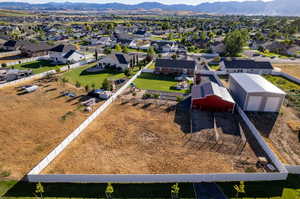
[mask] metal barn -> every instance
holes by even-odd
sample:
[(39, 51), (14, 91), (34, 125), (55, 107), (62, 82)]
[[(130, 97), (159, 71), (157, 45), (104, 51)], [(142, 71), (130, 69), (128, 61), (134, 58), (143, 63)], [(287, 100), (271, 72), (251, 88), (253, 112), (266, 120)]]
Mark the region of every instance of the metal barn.
[(279, 112), (284, 100), (286, 93), (268, 81), (260, 75), (244, 73), (234, 73), (230, 74), (229, 83), (231, 92), (234, 97), (235, 101), (239, 104), (244, 111), (263, 112)]

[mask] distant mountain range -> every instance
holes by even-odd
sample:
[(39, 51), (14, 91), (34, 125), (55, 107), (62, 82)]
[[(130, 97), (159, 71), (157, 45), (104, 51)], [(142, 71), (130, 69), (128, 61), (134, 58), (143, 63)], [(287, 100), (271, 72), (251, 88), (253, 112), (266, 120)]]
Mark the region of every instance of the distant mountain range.
[(293, 16), (300, 16), (300, 0), (274, 0), (269, 2), (259, 1), (253, 1), (239, 2), (235, 1), (225, 2), (203, 3), (196, 5), (177, 4), (171, 5), (167, 5), (155, 2), (147, 2), (133, 5), (129, 5), (120, 3), (107, 3), (103, 4), (91, 3), (71, 3), (69, 2), (55, 3), (33, 4), (21, 2), (0, 2), (0, 9), (7, 9), (30, 10), (77, 10), (84, 11), (88, 10), (101, 11), (112, 9), (113, 10), (150, 10), (159, 9), (165, 11), (188, 11), (209, 13), (216, 14), (231, 14), (254, 15), (270, 15)]

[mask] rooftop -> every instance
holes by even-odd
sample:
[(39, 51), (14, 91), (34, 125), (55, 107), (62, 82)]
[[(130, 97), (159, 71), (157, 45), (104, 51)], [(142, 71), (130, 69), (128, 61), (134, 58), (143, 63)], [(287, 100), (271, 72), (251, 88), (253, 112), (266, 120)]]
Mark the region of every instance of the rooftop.
[(285, 95), (286, 93), (261, 76), (256, 74), (240, 73), (232, 73), (234, 74), (230, 74), (230, 78), (232, 78), (244, 89), (249, 93), (250, 92), (265, 92), (281, 94)]

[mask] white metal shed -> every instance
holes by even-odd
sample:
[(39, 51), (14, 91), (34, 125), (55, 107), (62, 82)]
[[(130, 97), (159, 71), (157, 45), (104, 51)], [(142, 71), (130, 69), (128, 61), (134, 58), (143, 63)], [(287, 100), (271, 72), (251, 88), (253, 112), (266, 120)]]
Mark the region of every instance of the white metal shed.
[(260, 75), (244, 73), (231, 73), (229, 80), (230, 90), (236, 101), (240, 105), (244, 111), (267, 112), (279, 112), (282, 104), (283, 104), (286, 93), (261, 76)]

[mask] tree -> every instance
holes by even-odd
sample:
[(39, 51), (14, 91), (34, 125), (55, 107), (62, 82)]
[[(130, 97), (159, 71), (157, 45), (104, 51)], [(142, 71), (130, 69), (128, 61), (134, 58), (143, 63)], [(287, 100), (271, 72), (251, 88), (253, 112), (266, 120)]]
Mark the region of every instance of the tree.
[(127, 67), (124, 71), (124, 73), (127, 77), (131, 76), (131, 72)]
[(112, 52), (111, 48), (107, 47), (105, 47), (104, 52), (104, 54), (110, 54)]
[(246, 43), (248, 41), (248, 37), (247, 32), (243, 31), (236, 30), (236, 31), (231, 32), (226, 35), (224, 42), (225, 42), (226, 50), (227, 54), (230, 56), (235, 56), (239, 53), (242, 52), (243, 47)]
[(153, 47), (151, 46), (147, 51), (147, 59), (146, 57), (147, 61), (152, 61), (154, 57), (155, 53), (155, 51)]
[(98, 53), (97, 49), (95, 49), (95, 53), (94, 54), (96, 61), (98, 60)]
[(110, 91), (111, 89), (112, 91), (112, 86), (108, 80), (107, 78), (105, 79), (104, 80), (102, 84), (102, 89)]
[(108, 183), (105, 191), (106, 197), (107, 199), (111, 199), (112, 198), (112, 194), (114, 191), (114, 189), (111, 183)]
[(180, 198), (178, 196), (180, 188), (179, 187), (177, 182), (176, 184), (172, 185), (171, 188), (171, 198), (173, 199), (175, 199)]
[(127, 46), (123, 46), (122, 49), (123, 54), (124, 53), (128, 53), (129, 51)]
[(43, 186), (40, 182), (36, 184), (36, 188), (35, 193), (40, 194), (40, 198), (42, 199), (43, 198), (44, 188)]
[(122, 47), (118, 44), (116, 44), (115, 49), (116, 52), (121, 52), (122, 51)]

